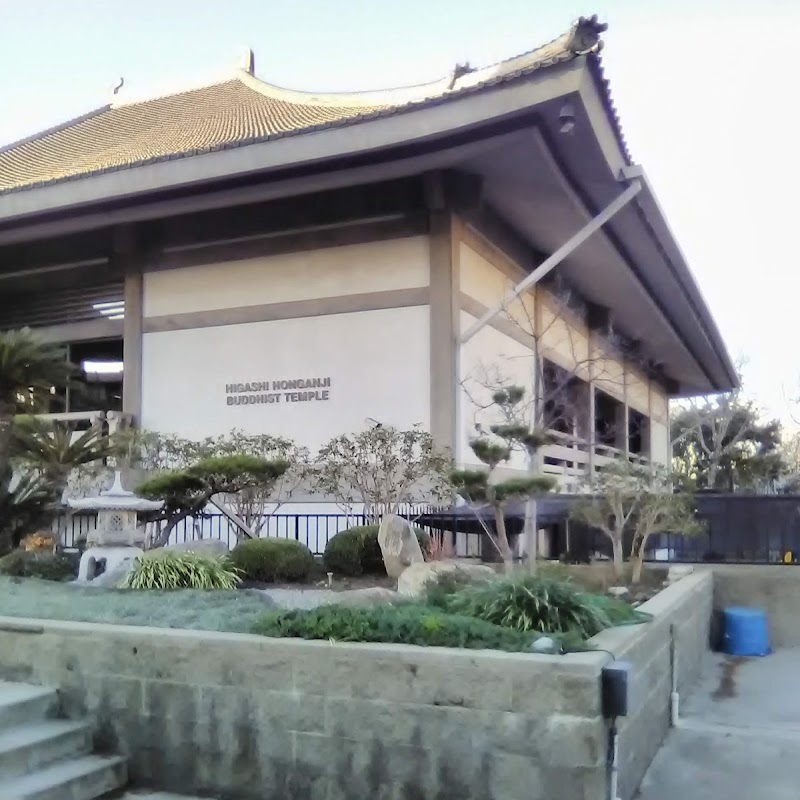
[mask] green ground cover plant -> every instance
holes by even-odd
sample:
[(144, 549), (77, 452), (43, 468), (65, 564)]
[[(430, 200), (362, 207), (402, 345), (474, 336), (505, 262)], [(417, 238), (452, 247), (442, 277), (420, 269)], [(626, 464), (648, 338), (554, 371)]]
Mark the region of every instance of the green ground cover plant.
[(0, 559), (0, 574), (16, 577), (37, 578), (50, 581), (66, 581), (75, 577), (75, 566), (73, 562), (64, 556), (50, 552), (34, 551), (26, 551), (18, 547)]
[(58, 583), (30, 578), (24, 579), (0, 576), (0, 615), (14, 617), (29, 617), (45, 619), (182, 629), (237, 632), (247, 633), (268, 607), (258, 593), (239, 590), (151, 590), (143, 591), (82, 587), (67, 583)]
[(471, 617), (452, 614), (426, 605), (402, 604), (394, 606), (377, 606), (369, 608), (355, 608), (336, 606), (326, 606), (307, 611), (284, 611), (268, 613), (253, 626), (253, 632), (266, 636), (357, 642), (380, 642), (430, 646), (517, 651), (527, 651), (535, 636), (531, 634), (509, 629)]

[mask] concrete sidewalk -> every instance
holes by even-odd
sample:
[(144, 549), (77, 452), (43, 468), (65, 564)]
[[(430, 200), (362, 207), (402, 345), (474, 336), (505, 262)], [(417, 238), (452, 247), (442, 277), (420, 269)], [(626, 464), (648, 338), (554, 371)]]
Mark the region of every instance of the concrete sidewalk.
[(781, 650), (763, 659), (731, 658), (717, 654), (708, 654), (700, 683), (683, 702), (679, 727), (671, 731), (647, 773), (637, 796), (641, 800), (727, 800), (757, 798), (765, 800), (796, 800), (800, 795), (800, 777), (797, 766), (800, 749), (800, 648)]

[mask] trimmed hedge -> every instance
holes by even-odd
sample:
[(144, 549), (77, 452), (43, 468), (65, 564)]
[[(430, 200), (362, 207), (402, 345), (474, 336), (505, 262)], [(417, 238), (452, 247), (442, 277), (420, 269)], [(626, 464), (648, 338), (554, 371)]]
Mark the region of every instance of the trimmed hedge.
[(20, 548), (12, 551), (0, 559), (0, 574), (16, 577), (36, 578), (61, 582), (74, 578), (76, 574), (75, 565), (71, 560), (61, 555), (50, 552), (36, 551), (26, 551)]
[[(354, 527), (338, 533), (329, 540), (326, 546), (323, 558), (326, 569), (331, 572), (346, 576), (373, 575), (377, 576), (386, 575), (381, 549), (378, 540), (379, 525), (368, 525), (366, 526)], [(423, 553), (427, 552), (430, 540), (428, 534), (420, 529), (414, 529)]]
[(256, 622), (252, 629), (253, 633), (268, 636), (355, 642), (383, 642), (415, 645), (517, 651), (527, 651), (537, 635), (504, 628), (478, 619), (451, 614), (422, 605), (393, 605), (366, 608), (326, 606), (310, 610), (298, 610), (271, 612)]
[(237, 545), (230, 554), (232, 562), (240, 571), (245, 580), (264, 582), (306, 582), (315, 566), (314, 558), (310, 550), (300, 542), (291, 539), (261, 538), (244, 541)]

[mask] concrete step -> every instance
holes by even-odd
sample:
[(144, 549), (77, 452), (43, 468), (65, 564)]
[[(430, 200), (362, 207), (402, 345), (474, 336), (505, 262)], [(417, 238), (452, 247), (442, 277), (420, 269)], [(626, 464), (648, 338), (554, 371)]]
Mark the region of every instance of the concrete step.
[(45, 719), (0, 731), (0, 786), (5, 779), (27, 774), (61, 760), (89, 753), (92, 746), (91, 729), (84, 723), (67, 720)]
[(131, 790), (119, 796), (117, 800), (209, 800), (209, 798), (198, 798), (184, 795), (146, 790)]
[(56, 691), (50, 688), (23, 684), (0, 682), (0, 732), (19, 725), (47, 718), (55, 714), (58, 708), (58, 699)]
[(124, 786), (128, 780), (125, 758), (114, 756), (82, 756), (51, 765), (26, 776), (0, 781), (0, 800), (96, 800), (104, 795)]

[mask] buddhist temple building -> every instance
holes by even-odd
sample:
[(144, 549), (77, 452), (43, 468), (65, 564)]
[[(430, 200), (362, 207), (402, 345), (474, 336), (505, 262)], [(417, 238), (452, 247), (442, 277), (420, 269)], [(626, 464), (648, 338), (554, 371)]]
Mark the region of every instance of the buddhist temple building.
[[(357, 431), (373, 421), (405, 428), (419, 423), (463, 463), (491, 381), (500, 376), (541, 394), (557, 384), (564, 391), (546, 401), (563, 412), (553, 427), (558, 440), (546, 449), (546, 468), (568, 484), (614, 455), (662, 463), (669, 461), (668, 405), (670, 398), (730, 389), (737, 377), (721, 336), (643, 170), (630, 156), (601, 59), (603, 24), (583, 17), (556, 40), (486, 68), (460, 65), (434, 83), (384, 91), (321, 93), (276, 87), (256, 76), (254, 59), (219, 82), (149, 99), (126, 98), (124, 89), (108, 104), (0, 150), (0, 328), (31, 326), (49, 340), (63, 342), (82, 369), (88, 392), (65, 400), (67, 418), (127, 423), (197, 439), (238, 429), (288, 436), (312, 448), (341, 433)], [(534, 278), (516, 294), (512, 290), (529, 275)]]

